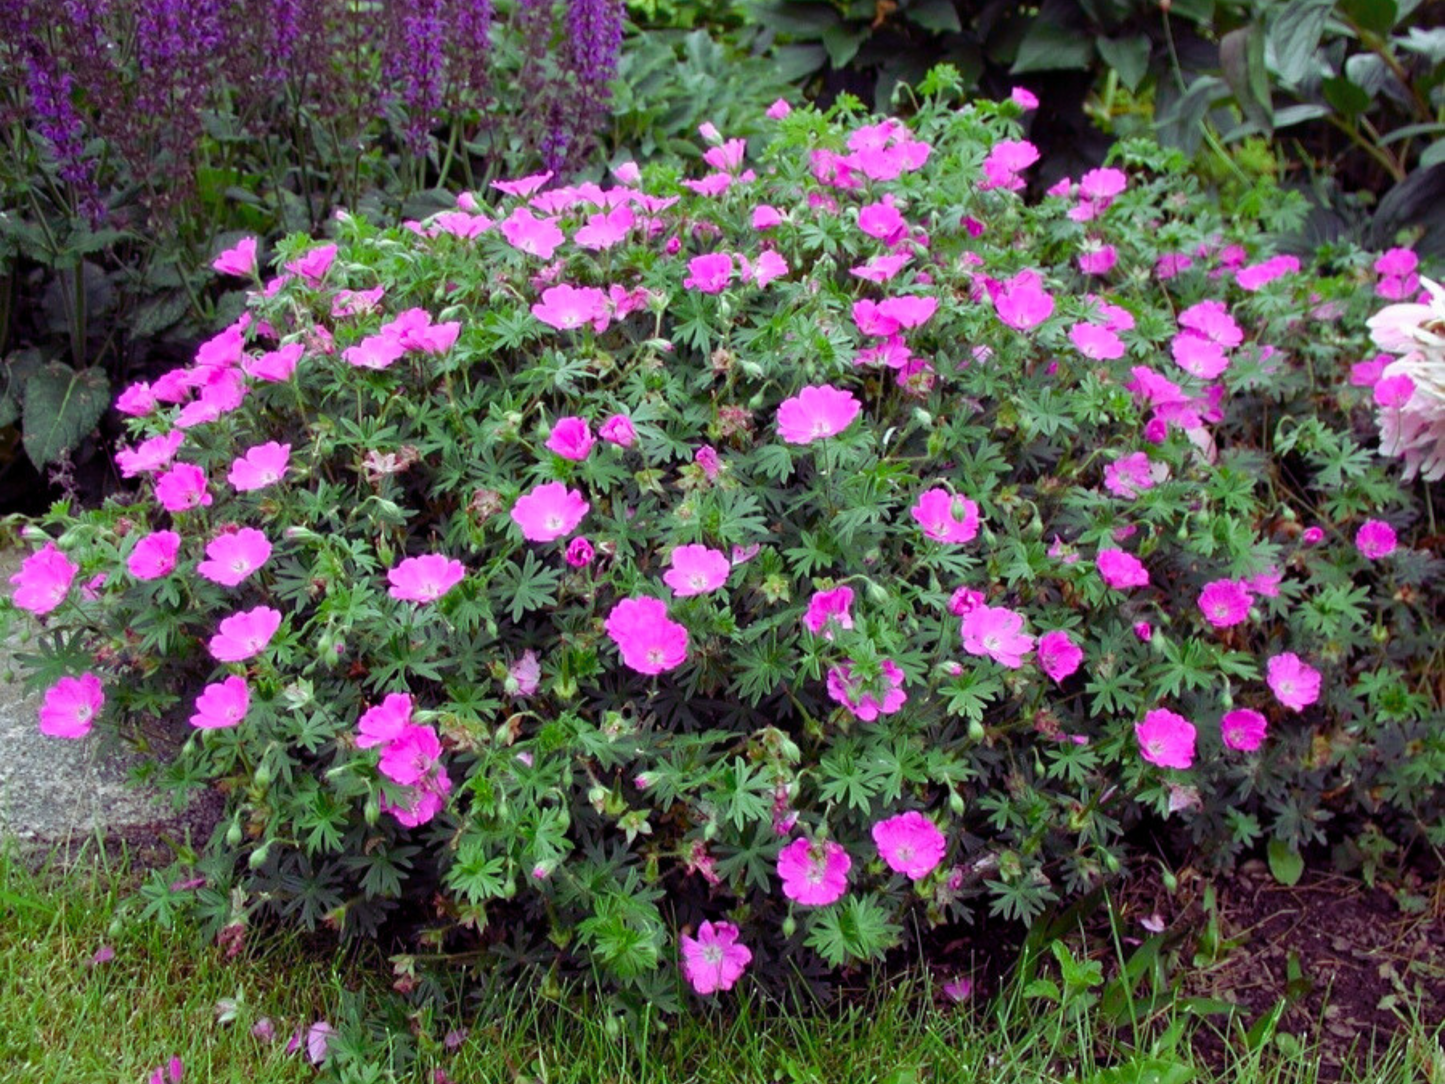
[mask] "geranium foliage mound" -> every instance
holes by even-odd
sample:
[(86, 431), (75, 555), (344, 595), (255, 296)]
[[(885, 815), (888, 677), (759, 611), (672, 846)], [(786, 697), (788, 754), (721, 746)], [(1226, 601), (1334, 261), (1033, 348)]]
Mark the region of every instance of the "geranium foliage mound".
[(1026, 921), (1123, 867), (1133, 828), (1174, 831), (1223, 865), (1270, 840), (1284, 854), (1327, 841), (1362, 854), (1441, 834), (1438, 580), (1423, 513), (1394, 460), (1377, 454), (1367, 317), (1381, 306), (1371, 254), (1333, 249), (1317, 265), (1271, 251), (1262, 239), (1300, 211), (1280, 193), (1263, 194), (1264, 219), (1223, 223), (1175, 160), (1142, 143), (1120, 146), (1113, 165), (1027, 198), (1036, 153), (1018, 134), (1019, 103), (954, 105), (941, 94), (904, 122), (779, 109), (766, 146), (714, 138), (700, 170), (622, 167), (610, 188), (525, 178), (459, 197), (458, 209), (388, 232), (341, 214), (329, 242), (291, 237), (266, 282), (243, 250), (226, 254), (221, 269), (258, 278), (249, 314), (203, 347), (193, 365), (121, 395), (135, 438), (118, 459), (134, 495), (78, 517), (58, 508), (18, 581), (15, 604), (46, 616), (33, 676), (47, 692), (40, 726), (64, 738), (163, 722), (188, 737), (159, 777), (178, 790), (217, 785), (231, 804), (200, 868), (199, 901), (231, 939), (265, 911), (366, 935), (393, 917), (453, 958), (588, 968), (669, 1005), (685, 977), (700, 995), (772, 974), (881, 956), (911, 923)]

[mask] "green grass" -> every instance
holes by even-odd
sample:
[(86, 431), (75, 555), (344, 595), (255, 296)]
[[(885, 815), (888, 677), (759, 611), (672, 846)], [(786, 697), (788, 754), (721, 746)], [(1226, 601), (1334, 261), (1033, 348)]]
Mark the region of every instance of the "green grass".
[[(997, 1084), (1076, 1081), (1094, 1084), (1318, 1084), (1318, 1057), (1308, 1045), (1270, 1041), (1213, 1072), (1195, 1062), (1184, 1037), (1189, 1021), (1164, 1015), (1151, 1030), (1153, 1049), (1124, 1052), (1108, 1068), (1095, 1063), (1094, 1022), (1086, 1012), (1059, 1012), (1032, 1000), (970, 1010), (938, 1008), (923, 979), (875, 986), (842, 1011), (785, 1006), (750, 993), (675, 1019), (646, 1018), (635, 1028), (620, 1027), (578, 996), (549, 1000), (517, 989), (474, 1012), (463, 1047), (453, 1053), (441, 1049), (442, 1024), (427, 1022), (421, 1056), (408, 1073), (395, 1078), (380, 1070), (390, 1043), (374, 1022), (370, 1036), (346, 1031), (342, 1052), (356, 1052), (344, 1079), (422, 1084), (440, 1066), (456, 1084), (834, 1084), (918, 1084), (959, 1081)], [(316, 1069), (283, 1048), (293, 1026), (322, 1018), (341, 1021), (388, 1004), (385, 975), (292, 936), (253, 937), (235, 961), (184, 924), (167, 932), (128, 917), (124, 869), (90, 862), (68, 873), (27, 871), (11, 857), (0, 855), (0, 1077), (2, 1084), (140, 1084), (172, 1054), (184, 1059), (187, 1084), (269, 1084), (317, 1080)], [(1441, 1034), (1421, 1027), (1404, 1032), (1344, 1079), (1359, 1084), (1445, 1084)], [(249, 1026), (264, 1015), (274, 1021), (279, 1038), (269, 1044), (252, 1037)], [(218, 1024), (216, 1004), (226, 998), (240, 1000), (234, 1024)], [(102, 944), (114, 948), (110, 963), (90, 963)]]

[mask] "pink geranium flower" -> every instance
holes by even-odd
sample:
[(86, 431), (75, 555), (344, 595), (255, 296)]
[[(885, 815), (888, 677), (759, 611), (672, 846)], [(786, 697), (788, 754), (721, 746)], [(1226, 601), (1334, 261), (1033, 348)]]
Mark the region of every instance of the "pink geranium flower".
[(565, 536), (575, 529), (588, 512), (589, 505), (578, 491), (567, 489), (563, 483), (553, 482), (538, 486), (515, 502), (510, 514), (528, 541), (547, 542)]
[(201, 577), (224, 586), (233, 587), (238, 585), (264, 564), (271, 554), (271, 545), (263, 533), (253, 528), (243, 528), (235, 532), (223, 533), (211, 541), (206, 548), (207, 560), (198, 563), (196, 570)]
[(1230, 627), (1241, 623), (1247, 619), (1249, 609), (1253, 602), (1252, 594), (1242, 582), (1231, 580), (1217, 580), (1205, 585), (1198, 598), (1198, 607), (1211, 625), (1217, 628)]
[(841, 845), (831, 840), (814, 843), (800, 837), (782, 849), (778, 854), (777, 871), (783, 883), (784, 894), (796, 903), (807, 906), (826, 906), (838, 900), (847, 890), (847, 875), (852, 863), (850, 857)]
[(851, 663), (829, 668), (826, 685), (830, 697), (843, 706), (857, 718), (865, 722), (875, 721), (880, 715), (896, 713), (908, 699), (903, 685), (907, 675), (892, 661), (884, 659), (881, 663), (884, 690), (881, 700), (865, 685), (853, 677)]
[(896, 243), (908, 235), (909, 229), (907, 221), (894, 205), (891, 196), (881, 201), (863, 206), (859, 209), (857, 222), (860, 230), (867, 235), (891, 245)]
[(727, 556), (721, 552), (702, 545), (692, 544), (677, 547), (670, 553), (670, 570), (663, 575), (663, 579), (679, 598), (712, 592), (724, 586), (731, 569), (731, 564)]
[(595, 555), (595, 550), (591, 542), (585, 536), (577, 536), (570, 541), (564, 555), (565, 563), (574, 568), (580, 568), (585, 567), (591, 563)]
[(79, 566), (71, 562), (51, 541), (23, 561), (19, 571), (10, 577), (10, 582), (18, 587), (11, 599), (17, 607), (38, 615), (46, 614), (54, 610), (66, 599), (75, 576), (79, 571)]
[(227, 476), (228, 483), (239, 492), (249, 492), (265, 488), (278, 482), (285, 476), (289, 464), (290, 444), (281, 444), (274, 441), (252, 447), (234, 461)]
[(636, 443), (637, 435), (635, 428), (629, 417), (624, 414), (614, 414), (604, 421), (599, 428), (599, 436), (603, 439), (624, 448), (630, 448)]
[(922, 493), (910, 511), (911, 516), (921, 527), (927, 537), (943, 543), (964, 544), (976, 538), (979, 526), (979, 510), (976, 502), (953, 494), (941, 487), (936, 487)]
[(911, 294), (886, 298), (877, 305), (877, 314), (882, 320), (892, 324), (897, 329), (911, 329), (919, 327), (928, 321), (937, 310), (939, 301), (936, 297)]
[(1179, 313), (1178, 320), (1180, 327), (1188, 330), (1199, 336), (1215, 343), (1225, 349), (1231, 349), (1242, 344), (1244, 340), (1243, 332), (1230, 315), (1224, 302), (1216, 300), (1205, 300), (1189, 307)]
[(1031, 269), (1026, 269), (999, 284), (996, 290), (991, 292), (991, 298), (999, 317), (1006, 325), (1021, 331), (1029, 330), (1046, 320), (1054, 311), (1054, 298), (1043, 288), (1041, 276)]
[(151, 386), (148, 382), (141, 381), (129, 385), (117, 398), (114, 405), (119, 412), (129, 416), (140, 417), (152, 413), (158, 405), (158, 401), (154, 395)]
[(388, 368), (405, 354), (406, 350), (397, 338), (387, 335), (375, 334), (367, 336), (355, 345), (348, 348), (342, 352), (343, 359), (353, 367), (370, 369), (380, 371)]
[(1018, 140), (1005, 140), (996, 144), (991, 148), (982, 165), (984, 178), (978, 185), (979, 189), (1003, 188), (1013, 191), (1020, 191), (1026, 186), (1019, 173), (1039, 160), (1040, 152), (1031, 142)]
[(680, 939), (683, 975), (697, 993), (705, 996), (720, 991), (731, 990), (752, 959), (751, 950), (738, 942), (739, 930), (734, 924), (726, 922), (714, 923), (705, 921), (700, 924), (696, 938), (683, 935)]
[(195, 702), (195, 711), (189, 721), (192, 726), (201, 729), (216, 729), (234, 727), (244, 720), (249, 707), (249, 691), (246, 681), (240, 675), (231, 675), (220, 682), (208, 684)]
[(1240, 269), (1237, 273), (1236, 280), (1239, 286), (1246, 291), (1253, 292), (1285, 275), (1297, 273), (1302, 265), (1296, 256), (1280, 255)]
[(90, 732), (95, 718), (102, 709), (104, 702), (103, 686), (98, 675), (88, 672), (76, 677), (63, 677), (47, 690), (39, 711), (39, 731), (46, 736), (69, 739), (83, 738)]
[(873, 824), (871, 834), (880, 855), (890, 869), (915, 881), (923, 879), (942, 862), (946, 849), (946, 839), (942, 831), (930, 820), (917, 811), (910, 811)]
[(753, 209), (751, 223), (753, 229), (763, 231), (773, 228), (783, 223), (785, 219), (781, 211), (770, 205), (763, 204), (757, 206)]
[(373, 706), (361, 715), (358, 721), (358, 735), (355, 742), (358, 748), (365, 749), (390, 743), (399, 739), (410, 725), (413, 714), (413, 702), (408, 694), (392, 693), (385, 696), (380, 704)]
[(528, 208), (519, 206), (500, 224), (499, 228), (507, 243), (520, 251), (544, 260), (550, 260), (558, 247), (566, 241), (565, 236), (556, 223), (556, 219), (550, 217), (538, 218)]
[(811, 597), (808, 609), (802, 619), (803, 626), (813, 633), (831, 641), (834, 634), (829, 623), (835, 623), (837, 628), (847, 630), (854, 627), (850, 609), (854, 599), (854, 593), (850, 586), (842, 585), (829, 590), (816, 592)]
[(665, 603), (657, 599), (644, 597), (623, 599), (615, 605), (606, 620), (605, 630), (619, 650), (624, 664), (639, 673), (653, 675), (676, 668), (687, 659), (688, 635), (685, 626), (668, 619)]
[(545, 445), (551, 451), (564, 458), (573, 461), (582, 461), (587, 458), (594, 444), (594, 438), (588, 422), (583, 418), (575, 416), (559, 418), (554, 424)]
[(269, 382), (287, 381), (294, 372), (305, 351), (305, 345), (300, 342), (294, 342), (257, 356), (244, 358), (240, 366), (244, 373), (258, 380)]
[(624, 241), (636, 222), (636, 214), (629, 206), (623, 205), (606, 212), (597, 213), (589, 216), (587, 223), (576, 232), (574, 239), (579, 246), (594, 251), (605, 251)]
[(1134, 452), (1117, 460), (1105, 467), (1104, 476), (1105, 488), (1113, 495), (1128, 499), (1136, 498), (1138, 493), (1152, 488), (1155, 483), (1148, 454), (1144, 452)]
[(239, 613), (220, 621), (218, 632), (209, 642), (209, 650), (213, 657), (222, 662), (239, 662), (252, 658), (266, 648), (280, 625), (282, 614), (268, 606), (259, 606)]
[(220, 274), (241, 277), (251, 277), (255, 275), (257, 267), (256, 253), (258, 240), (254, 237), (244, 237), (235, 246), (220, 253), (211, 263), (211, 267)]
[(303, 279), (306, 284), (313, 288), (319, 287), (338, 253), (338, 246), (334, 244), (327, 244), (311, 250), (286, 264), (285, 269)]
[(155, 495), (166, 510), (174, 513), (211, 505), (213, 499), (207, 488), (207, 480), (204, 471), (194, 464), (178, 463), (170, 470), (157, 477), (155, 484)]
[(599, 332), (606, 329), (609, 322), (606, 293), (600, 289), (591, 287), (576, 287), (566, 284), (559, 284), (544, 290), (540, 301), (532, 305), (531, 312), (539, 321), (559, 330), (571, 330), (590, 324)]
[(445, 595), (465, 577), (466, 569), (462, 562), (437, 554), (429, 554), (405, 559), (388, 571), (389, 593), (393, 599), (423, 603), (433, 602)]
[(1389, 524), (1381, 520), (1372, 519), (1365, 522), (1358, 530), (1355, 537), (1355, 545), (1360, 554), (1370, 560), (1382, 559), (1394, 552), (1397, 546), (1397, 536)]
[(1061, 682), (1071, 675), (1077, 670), (1083, 659), (1083, 651), (1071, 639), (1066, 631), (1054, 630), (1044, 633), (1039, 639), (1037, 648), (1039, 665), (1046, 675), (1056, 682)]
[(724, 290), (730, 281), (734, 272), (734, 263), (731, 255), (724, 253), (714, 253), (695, 257), (688, 262), (688, 273), (683, 282), (684, 288), (693, 289), (706, 294), (716, 294)]
[(378, 771), (389, 780), (403, 786), (410, 786), (420, 783), (431, 774), (441, 754), (441, 744), (435, 731), (431, 726), (406, 724), (398, 734), (385, 744), (378, 763)]
[(133, 449), (121, 449), (114, 458), (123, 477), (130, 478), (142, 473), (148, 473), (161, 469), (170, 463), (186, 435), (178, 428), (166, 434), (149, 438)]
[(1147, 712), (1142, 722), (1136, 723), (1135, 731), (1143, 759), (1157, 766), (1185, 770), (1192, 765), (1195, 753), (1196, 729), (1185, 717), (1166, 709), (1157, 709)]
[(1321, 673), (1292, 653), (1283, 653), (1270, 658), (1267, 663), (1267, 682), (1278, 701), (1287, 708), (1294, 711), (1300, 711), (1318, 700), (1321, 687)]
[(154, 532), (143, 537), (137, 542), (127, 560), (127, 569), (137, 580), (148, 581), (166, 576), (174, 569), (182, 539), (177, 532), (167, 530)]
[(1022, 632), (1024, 615), (1003, 607), (979, 606), (965, 615), (961, 627), (962, 644), (965, 651), (973, 655), (989, 657), (1005, 667), (1016, 669), (1022, 666), (1023, 656), (1034, 649), (1035, 641), (1033, 637)]
[(777, 412), (779, 435), (786, 443), (805, 444), (834, 436), (846, 429), (856, 418), (861, 410), (861, 404), (851, 393), (829, 385), (803, 387), (797, 396), (782, 401)]
[(1147, 586), (1150, 581), (1147, 569), (1136, 557), (1122, 550), (1114, 549), (1100, 550), (1096, 558), (1096, 566), (1100, 576), (1108, 587), (1119, 590), (1135, 587)]
[(1113, 360), (1122, 357), (1125, 352), (1124, 344), (1117, 334), (1109, 328), (1084, 322), (1074, 324), (1070, 329), (1069, 336), (1074, 346), (1086, 357), (1096, 360)]
[(1248, 752), (1256, 750), (1263, 741), (1267, 732), (1267, 721), (1265, 716), (1259, 712), (1251, 709), (1236, 709), (1224, 714), (1221, 719), (1221, 736), (1224, 743), (1230, 749)]
[(391, 815), (403, 826), (413, 828), (429, 822), (443, 807), (445, 796), (452, 790), (452, 783), (444, 767), (439, 762), (432, 766), (432, 772), (418, 785), (406, 788), (407, 798), (395, 804), (383, 793), (378, 801), (380, 810)]
[(758, 288), (764, 288), (772, 281), (787, 274), (789, 270), (787, 263), (777, 252), (770, 249), (762, 252), (749, 269), (744, 258), (744, 280), (750, 279)]
[(1228, 369), (1230, 362), (1222, 347), (1218, 343), (1199, 335), (1186, 331), (1175, 336), (1171, 342), (1171, 356), (1180, 367), (1190, 374), (1200, 379), (1213, 380)]
[(539, 685), (541, 674), (540, 664), (534, 651), (528, 648), (509, 668), (504, 687), (508, 695), (520, 698), (528, 697), (536, 694)]

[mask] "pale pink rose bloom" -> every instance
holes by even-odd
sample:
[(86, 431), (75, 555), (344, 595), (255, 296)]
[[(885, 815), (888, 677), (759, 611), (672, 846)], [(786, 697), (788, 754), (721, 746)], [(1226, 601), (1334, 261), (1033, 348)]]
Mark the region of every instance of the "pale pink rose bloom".
[(1166, 709), (1154, 709), (1147, 713), (1142, 721), (1134, 726), (1142, 758), (1156, 766), (1184, 770), (1192, 765), (1195, 753), (1196, 729), (1193, 724), (1179, 714)]
[(537, 542), (551, 541), (569, 534), (578, 526), (589, 510), (589, 504), (577, 490), (568, 490), (563, 483), (554, 482), (540, 485), (517, 499), (509, 515), (521, 529), (525, 540)]
[(540, 301), (530, 306), (533, 316), (547, 325), (560, 330), (571, 330), (590, 324), (599, 332), (606, 329), (609, 322), (607, 294), (600, 289), (592, 287), (577, 287), (567, 284), (558, 284), (543, 291)]
[(1022, 667), (1023, 656), (1034, 649), (1035, 638), (1022, 632), (1025, 619), (1023, 615), (1007, 608), (980, 606), (964, 616), (961, 629), (962, 646), (969, 654), (988, 657), (1008, 668), (1015, 669)]
[(1083, 651), (1072, 640), (1066, 631), (1054, 630), (1044, 633), (1039, 639), (1037, 647), (1039, 665), (1046, 675), (1056, 682), (1061, 682), (1071, 675), (1077, 670), (1083, 659)]
[(1267, 665), (1267, 683), (1278, 701), (1287, 708), (1297, 712), (1318, 701), (1321, 687), (1321, 673), (1292, 653), (1283, 653), (1269, 658)]
[(714, 253), (695, 257), (688, 262), (688, 273), (683, 282), (684, 287), (708, 294), (718, 294), (730, 283), (734, 270), (734, 262), (732, 256), (726, 253)]
[(251, 277), (255, 275), (257, 267), (256, 253), (258, 240), (254, 237), (244, 237), (233, 247), (222, 252), (212, 261), (211, 267), (220, 274), (241, 277)]
[(731, 569), (731, 563), (724, 553), (702, 545), (692, 544), (676, 547), (670, 554), (670, 569), (662, 577), (677, 597), (687, 597), (712, 592), (724, 586)]
[(190, 718), (190, 724), (199, 729), (216, 729), (233, 727), (242, 722), (249, 708), (249, 692), (245, 679), (237, 675), (231, 675), (220, 682), (208, 684), (195, 702), (196, 711)]
[(280, 481), (288, 470), (291, 445), (272, 441), (249, 448), (243, 455), (234, 460), (227, 476), (228, 483), (239, 492), (249, 492), (265, 488)]
[(737, 941), (741, 933), (733, 923), (703, 921), (695, 938), (683, 934), (680, 941), (683, 975), (697, 994), (705, 996), (720, 991), (731, 990), (752, 959), (751, 950)]
[(668, 618), (665, 604), (658, 599), (644, 597), (623, 599), (614, 606), (605, 622), (605, 630), (619, 650), (624, 664), (637, 672), (650, 675), (661, 673), (681, 665), (687, 658), (688, 636), (686, 628)]
[(508, 217), (500, 223), (500, 231), (509, 244), (520, 251), (544, 260), (550, 260), (556, 251), (567, 239), (556, 223), (556, 219), (551, 217), (537, 218), (527, 207), (516, 207)]
[(79, 567), (68, 559), (53, 542), (48, 542), (42, 549), (32, 554), (23, 561), (19, 571), (12, 575), (8, 581), (18, 587), (11, 598), (15, 606), (38, 615), (46, 614), (54, 610), (66, 599)]
[(90, 732), (94, 720), (104, 706), (104, 695), (101, 680), (97, 675), (88, 672), (76, 677), (63, 677), (47, 690), (39, 711), (39, 731), (46, 736), (69, 739), (83, 738)]
[(137, 579), (143, 581), (153, 580), (166, 576), (174, 569), (182, 539), (176, 531), (163, 530), (146, 535), (139, 540), (127, 559), (127, 569)]
[(1096, 360), (1113, 360), (1123, 356), (1125, 352), (1124, 344), (1117, 334), (1108, 328), (1083, 322), (1074, 324), (1070, 329), (1069, 337), (1074, 346), (1086, 357)]
[(555, 422), (545, 444), (547, 448), (559, 456), (572, 461), (582, 461), (587, 458), (594, 444), (594, 438), (588, 422), (583, 418), (575, 416), (568, 416), (559, 419)]
[(466, 569), (462, 562), (437, 554), (428, 554), (405, 559), (388, 571), (389, 595), (396, 600), (430, 603), (444, 596), (466, 576)]
[(777, 417), (780, 438), (787, 443), (806, 444), (842, 433), (857, 417), (863, 405), (849, 392), (829, 385), (806, 386), (794, 397), (784, 400), (778, 408)]
[(413, 702), (408, 694), (392, 693), (385, 696), (380, 704), (373, 706), (361, 715), (358, 721), (358, 733), (356, 744), (358, 748), (365, 749), (390, 743), (400, 738), (411, 723), (413, 712)]
[(284, 265), (286, 270), (302, 278), (309, 287), (318, 288), (337, 255), (338, 248), (336, 244), (328, 244), (309, 251)]
[(614, 414), (605, 420), (599, 428), (599, 435), (602, 439), (624, 448), (630, 448), (636, 443), (637, 433), (629, 417), (624, 414)]
[(243, 528), (238, 531), (223, 533), (211, 541), (206, 548), (207, 559), (198, 564), (196, 570), (201, 577), (224, 586), (233, 587), (238, 585), (264, 564), (271, 554), (271, 545), (263, 533), (253, 528)]
[(1267, 733), (1267, 721), (1265, 716), (1259, 712), (1251, 709), (1237, 709), (1225, 713), (1221, 719), (1221, 736), (1224, 744), (1230, 749), (1249, 752), (1256, 750), (1263, 741)]
[(979, 530), (979, 511), (976, 503), (940, 487), (936, 487), (922, 493), (910, 511), (911, 516), (920, 526), (927, 537), (943, 543), (962, 544), (974, 540)]
[(903, 686), (907, 675), (891, 660), (883, 660), (881, 664), (885, 687), (881, 702), (876, 695), (854, 679), (850, 659), (849, 663), (830, 668), (827, 674), (826, 686), (829, 696), (863, 722), (873, 722), (881, 715), (897, 713), (908, 699)]
[(777, 871), (782, 881), (785, 896), (797, 903), (807, 906), (824, 906), (834, 903), (847, 891), (847, 873), (851, 867), (851, 858), (840, 844), (830, 840), (814, 844), (805, 838), (798, 838), (778, 852)]
[(1398, 547), (1396, 534), (1389, 524), (1381, 520), (1370, 519), (1366, 521), (1358, 530), (1355, 537), (1355, 545), (1360, 554), (1370, 560), (1378, 560), (1390, 555)]
[(1134, 452), (1117, 460), (1105, 467), (1104, 476), (1105, 488), (1113, 495), (1128, 499), (1136, 498), (1138, 493), (1152, 488), (1155, 484), (1150, 461), (1146, 452)]
[(872, 826), (871, 833), (880, 855), (891, 870), (903, 874), (913, 881), (921, 880), (934, 870), (943, 860), (947, 844), (943, 832), (930, 820), (917, 811), (911, 811), (877, 822)]
[(186, 435), (177, 428), (165, 434), (149, 438), (133, 449), (123, 449), (116, 453), (115, 460), (123, 477), (130, 478), (142, 473), (149, 473), (160, 469), (170, 464)]
[(1247, 620), (1249, 609), (1253, 602), (1252, 595), (1244, 583), (1228, 579), (1209, 582), (1202, 590), (1198, 599), (1198, 607), (1210, 624), (1217, 628), (1231, 627)]
[(1054, 298), (1043, 288), (1041, 276), (1035, 271), (1027, 269), (998, 284), (997, 291), (991, 291), (991, 299), (1001, 321), (1017, 330), (1026, 331), (1047, 320), (1054, 310)]
[(850, 610), (855, 595), (851, 587), (842, 585), (829, 590), (816, 592), (811, 597), (808, 609), (802, 619), (803, 626), (813, 633), (831, 641), (833, 637), (832, 629), (827, 626), (834, 621), (839, 629), (849, 630), (854, 627)]
[(278, 611), (266, 606), (259, 606), (250, 610), (235, 614), (220, 622), (218, 633), (209, 640), (209, 650), (214, 658), (222, 662), (239, 662), (252, 658), (266, 648), (280, 625), (282, 616)]
[(1100, 576), (1108, 587), (1118, 590), (1134, 587), (1146, 586), (1150, 583), (1147, 569), (1136, 557), (1122, 550), (1114, 549), (1100, 550), (1096, 558), (1096, 566)]

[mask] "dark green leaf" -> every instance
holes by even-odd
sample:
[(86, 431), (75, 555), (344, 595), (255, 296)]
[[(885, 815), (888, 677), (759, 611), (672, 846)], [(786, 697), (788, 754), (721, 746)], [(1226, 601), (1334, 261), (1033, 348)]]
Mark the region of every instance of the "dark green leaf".
[(1380, 35), (1386, 34), (1394, 27), (1398, 14), (1398, 10), (1394, 0), (1340, 0), (1340, 8), (1349, 19), (1362, 29)]
[(1352, 116), (1364, 111), (1370, 105), (1370, 97), (1364, 89), (1354, 84), (1347, 77), (1338, 76), (1323, 80), (1322, 91), (1327, 101), (1340, 113)]
[(1093, 57), (1093, 45), (1091, 39), (1041, 12), (1034, 20), (1021, 42), (1010, 72), (1016, 75), (1030, 72), (1087, 69)]
[(1136, 91), (1147, 73), (1150, 53), (1150, 43), (1147, 36), (1141, 35), (1129, 38), (1113, 39), (1102, 36), (1096, 37), (1095, 44), (1101, 57), (1118, 75), (1120, 82), (1131, 92)]
[(962, 28), (957, 11), (951, 0), (917, 0), (905, 10), (910, 21), (919, 26), (937, 33), (960, 32)]
[(1297, 84), (1308, 74), (1329, 14), (1333, 8), (1332, 0), (1291, 0), (1274, 20), (1268, 33), (1268, 43), (1274, 56), (1274, 70), (1285, 84)]
[(1220, 57), (1223, 73), (1236, 101), (1247, 118), (1268, 134), (1272, 127), (1272, 110), (1267, 74), (1264, 67), (1264, 35), (1258, 24), (1234, 30), (1225, 35), (1220, 44)]
[(825, 28), (822, 33), (821, 38), (831, 63), (835, 69), (843, 69), (853, 59), (862, 43), (870, 36), (871, 32), (867, 26), (859, 27), (841, 23)]
[(97, 368), (88, 368), (78, 373), (58, 362), (48, 364), (31, 376), (26, 386), (23, 442), (28, 456), (37, 467), (42, 467), (77, 445), (94, 427), (109, 404), (109, 383), (103, 371)]

